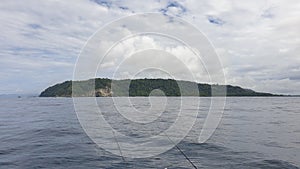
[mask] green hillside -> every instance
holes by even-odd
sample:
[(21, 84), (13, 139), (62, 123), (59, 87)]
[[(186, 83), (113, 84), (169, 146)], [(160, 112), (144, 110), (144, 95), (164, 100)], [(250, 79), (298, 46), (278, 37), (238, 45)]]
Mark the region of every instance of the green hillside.
[[(84, 81), (75, 81), (72, 83), (72, 81), (66, 81), (62, 83), (52, 86), (44, 90), (40, 95), (40, 97), (72, 97), (72, 85), (75, 90), (74, 91), (73, 96), (78, 97), (91, 97), (95, 96), (98, 97), (121, 96), (147, 96), (151, 95), (156, 96), (201, 96), (205, 97), (212, 96), (212, 91), (214, 92), (213, 96), (224, 96), (224, 90), (227, 96), (279, 96), (270, 93), (266, 93), (256, 92), (252, 90), (242, 88), (238, 86), (224, 85), (214, 85), (204, 84), (186, 81), (178, 81), (171, 79), (145, 79), (123, 80), (114, 80), (103, 78), (97, 78)], [(95, 85), (95, 89), (91, 88)]]

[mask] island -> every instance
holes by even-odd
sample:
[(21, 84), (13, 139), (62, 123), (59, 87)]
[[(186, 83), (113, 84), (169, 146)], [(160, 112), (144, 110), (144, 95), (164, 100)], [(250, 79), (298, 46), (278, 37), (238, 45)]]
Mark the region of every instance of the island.
[(269, 96), (283, 96), (271, 93), (257, 92), (250, 89), (245, 89), (241, 87), (237, 86), (227, 85), (209, 84), (199, 83), (188, 81), (169, 79), (135, 79), (113, 80), (106, 78), (95, 78), (97, 79), (92, 79), (80, 81), (66, 81), (62, 83), (56, 84), (44, 90), (38, 97), (110, 97), (114, 96), (119, 97), (126, 96), (135, 97), (140, 96), (144, 97), (153, 96), (168, 96), (172, 97), (181, 96), (194, 96), (199, 97), (224, 96), (224, 91), (225, 91), (226, 96)]

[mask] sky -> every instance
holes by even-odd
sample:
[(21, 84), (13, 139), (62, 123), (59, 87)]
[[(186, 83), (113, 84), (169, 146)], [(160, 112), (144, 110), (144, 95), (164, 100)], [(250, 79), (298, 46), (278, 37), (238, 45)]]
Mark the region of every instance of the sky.
[[(178, 17), (190, 23), (203, 32), (215, 48), (222, 64), (227, 84), (237, 85), (259, 91), (286, 94), (300, 94), (300, 0), (255, 0), (251, 1), (237, 0), (155, 0), (142, 1), (136, 0), (109, 1), (105, 0), (77, 0), (71, 1), (45, 0), (41, 1), (35, 0), (20, 1), (16, 0), (4, 0), (0, 4), (0, 94), (37, 94), (49, 86), (73, 78), (74, 66), (83, 47), (92, 35), (103, 26), (122, 17), (147, 12), (157, 12), (163, 15)], [(135, 44), (144, 44), (157, 46), (161, 40), (150, 36), (137, 37), (134, 41), (128, 41), (119, 54), (120, 59), (125, 56), (120, 54), (124, 50)], [(103, 67), (104, 72), (101, 76), (109, 76), (116, 65), (108, 58)], [(177, 45), (173, 48), (164, 48), (171, 53), (185, 53), (182, 47)], [(132, 57), (127, 63), (137, 63), (140, 57)], [(189, 67), (193, 67), (192, 63), (187, 63)]]

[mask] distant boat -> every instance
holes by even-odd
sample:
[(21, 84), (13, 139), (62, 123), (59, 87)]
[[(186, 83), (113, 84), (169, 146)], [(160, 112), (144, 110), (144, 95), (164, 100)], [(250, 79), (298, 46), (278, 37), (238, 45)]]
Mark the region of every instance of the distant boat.
[(21, 96), (18, 96), (18, 98), (21, 98)]

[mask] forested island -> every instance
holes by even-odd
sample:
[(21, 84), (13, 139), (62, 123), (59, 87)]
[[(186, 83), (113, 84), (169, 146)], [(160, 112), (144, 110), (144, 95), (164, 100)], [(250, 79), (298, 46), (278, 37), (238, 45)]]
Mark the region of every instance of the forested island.
[[(42, 97), (99, 97), (124, 96), (142, 96), (146, 97), (150, 95), (153, 96), (198, 96), (202, 97), (219, 96), (224, 96), (224, 91), (226, 92), (226, 96), (281, 96), (269, 93), (257, 92), (250, 89), (245, 89), (238, 86), (224, 85), (213, 84), (213, 85), (180, 80), (166, 79), (153, 79), (113, 80), (105, 78), (97, 78), (83, 81), (66, 81), (62, 83), (49, 87), (42, 92), (39, 96)], [(74, 89), (72, 94), (72, 88)]]

